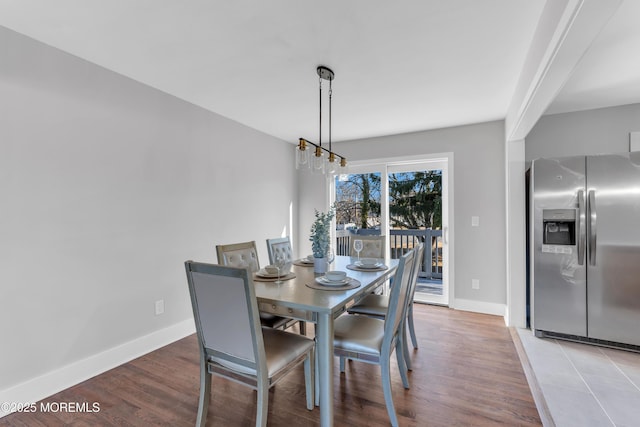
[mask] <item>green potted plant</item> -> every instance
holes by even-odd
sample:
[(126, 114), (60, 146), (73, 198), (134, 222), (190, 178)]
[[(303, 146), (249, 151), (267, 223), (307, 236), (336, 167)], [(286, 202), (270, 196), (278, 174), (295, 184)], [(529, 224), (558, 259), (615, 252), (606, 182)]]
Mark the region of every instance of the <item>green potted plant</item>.
[(332, 206), (326, 213), (315, 210), (315, 219), (311, 227), (310, 241), (312, 242), (312, 249), (314, 257), (314, 271), (317, 273), (322, 273), (326, 272), (328, 263), (330, 247), (330, 232), (331, 222), (335, 215), (335, 208)]

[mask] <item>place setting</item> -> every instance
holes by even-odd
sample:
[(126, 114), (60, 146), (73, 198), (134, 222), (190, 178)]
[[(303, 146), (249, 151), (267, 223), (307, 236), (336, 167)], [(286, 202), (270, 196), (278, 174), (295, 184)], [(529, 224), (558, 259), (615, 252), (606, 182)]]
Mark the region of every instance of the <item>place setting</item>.
[(313, 267), (314, 265), (314, 257), (315, 256), (311, 255), (306, 256), (308, 257), (302, 258), (293, 262), (294, 265), (306, 267)]
[(388, 266), (376, 258), (362, 258), (352, 263), (347, 265), (348, 269), (360, 271), (371, 271), (369, 272), (378, 271), (383, 271), (388, 269)]
[(348, 277), (346, 272), (342, 271), (327, 271), (324, 275), (316, 277), (313, 283), (307, 283), (306, 286), (313, 289), (324, 290), (347, 290), (359, 287), (361, 284), (358, 280)]
[(272, 282), (278, 284), (283, 283), (283, 281), (292, 279), (296, 277), (295, 273), (294, 273), (283, 267), (279, 267), (275, 265), (267, 265), (254, 274), (254, 280), (264, 282)]

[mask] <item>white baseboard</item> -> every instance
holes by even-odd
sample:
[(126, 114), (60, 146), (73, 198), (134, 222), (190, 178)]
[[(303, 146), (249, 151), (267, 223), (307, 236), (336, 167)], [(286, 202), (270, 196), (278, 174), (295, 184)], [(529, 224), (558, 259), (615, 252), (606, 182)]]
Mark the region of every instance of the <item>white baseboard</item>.
[(454, 309), (459, 310), (475, 312), (484, 314), (488, 314), (502, 316), (504, 317), (506, 314), (506, 305), (473, 300), (458, 299), (454, 299)]
[[(113, 368), (187, 336), (195, 332), (195, 326), (192, 318), (181, 322), (120, 345), (27, 381), (4, 390), (0, 391), (0, 402), (17, 403), (34, 403)], [(4, 405), (0, 409), (0, 419), (12, 412), (10, 405)]]

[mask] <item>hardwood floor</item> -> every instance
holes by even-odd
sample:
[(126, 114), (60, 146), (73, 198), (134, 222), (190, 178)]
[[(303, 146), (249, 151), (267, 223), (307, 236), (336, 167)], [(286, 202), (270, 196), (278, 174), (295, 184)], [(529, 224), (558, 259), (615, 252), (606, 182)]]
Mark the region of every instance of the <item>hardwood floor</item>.
[[(394, 361), (392, 368), (392, 386), (400, 426), (495, 426), (540, 426), (541, 422), (508, 329), (501, 317), (451, 310), (441, 307), (416, 304), (414, 313), (420, 349), (412, 352), (413, 370), (409, 375), (411, 389), (404, 390)], [(192, 335), (50, 397), (43, 402), (87, 402), (89, 407), (96, 401), (99, 405), (99, 412), (53, 412), (15, 413), (0, 419), (1, 426), (100, 426), (119, 425), (146, 426), (151, 425), (192, 426), (195, 422), (199, 389), (199, 367), (196, 336)], [(355, 362), (348, 363), (345, 376), (339, 373), (336, 359), (334, 405), (336, 426), (389, 426), (383, 395), (378, 366)], [(301, 366), (270, 391), (268, 425), (286, 427), (319, 425), (319, 410), (308, 411), (305, 405), (304, 378)], [(218, 426), (253, 426), (255, 422), (255, 392), (243, 386), (214, 377), (207, 425)]]

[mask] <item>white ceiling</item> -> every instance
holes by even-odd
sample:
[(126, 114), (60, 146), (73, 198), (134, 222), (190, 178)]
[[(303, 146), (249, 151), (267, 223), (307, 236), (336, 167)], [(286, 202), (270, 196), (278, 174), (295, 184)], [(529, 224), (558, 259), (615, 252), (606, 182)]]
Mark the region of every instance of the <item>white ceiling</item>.
[(578, 64), (569, 80), (547, 110), (547, 114), (551, 114), (630, 104), (640, 102), (640, 0), (624, 0), (621, 5)]
[[(297, 0), (26, 0), (0, 0), (0, 25), (26, 35), (276, 137), (296, 143), (298, 136), (318, 141), (318, 88), (317, 65), (327, 65), (337, 74), (333, 83), (333, 141), (430, 129), (501, 119), (507, 114), (545, 0), (407, 0), (392, 2), (385, 0), (327, 0), (320, 2)], [(640, 102), (640, 27), (632, 19), (640, 16), (640, 1), (627, 0), (591, 47), (548, 111), (561, 112)]]

